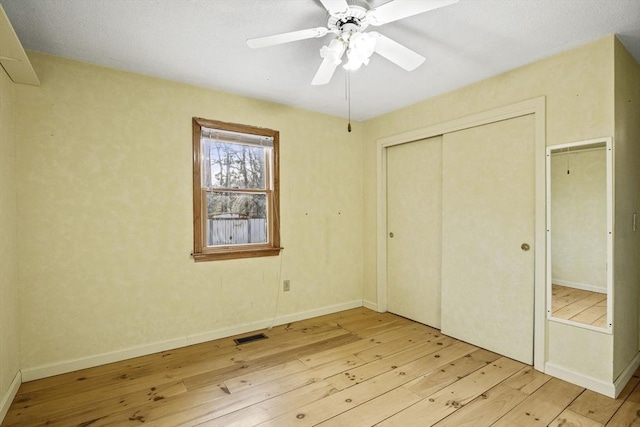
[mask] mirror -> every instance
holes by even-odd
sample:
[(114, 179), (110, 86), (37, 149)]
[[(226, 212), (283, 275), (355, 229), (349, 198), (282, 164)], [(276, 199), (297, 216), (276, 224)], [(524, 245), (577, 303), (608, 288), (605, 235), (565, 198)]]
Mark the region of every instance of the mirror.
[(612, 267), (612, 235), (613, 225), (612, 190), (612, 146), (611, 137), (593, 140), (550, 146), (546, 149), (547, 193), (547, 315), (550, 320), (578, 325), (591, 329), (612, 331)]

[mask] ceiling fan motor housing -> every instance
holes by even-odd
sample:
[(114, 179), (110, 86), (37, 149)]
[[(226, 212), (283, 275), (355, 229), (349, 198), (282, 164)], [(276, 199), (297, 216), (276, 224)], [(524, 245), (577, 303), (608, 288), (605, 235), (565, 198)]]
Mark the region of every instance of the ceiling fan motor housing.
[(351, 34), (357, 32), (361, 32), (368, 27), (369, 23), (368, 19), (367, 10), (363, 7), (355, 5), (351, 5), (346, 13), (338, 15), (333, 15), (329, 17), (327, 26), (329, 30), (340, 35), (345, 34)]

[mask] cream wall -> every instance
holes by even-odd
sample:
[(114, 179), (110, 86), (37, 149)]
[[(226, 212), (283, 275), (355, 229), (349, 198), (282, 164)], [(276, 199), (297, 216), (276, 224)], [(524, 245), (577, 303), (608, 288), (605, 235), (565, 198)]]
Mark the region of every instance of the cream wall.
[[(43, 85), (39, 88), (17, 87), (16, 119), (18, 202), (20, 240), (18, 246), (20, 285), (21, 367), (26, 370), (184, 337), (197, 341), (213, 337), (212, 332), (252, 324), (274, 317), (279, 278), (291, 280), (292, 291), (280, 295), (277, 316), (305, 315), (362, 304), (362, 125), (355, 123), (353, 133), (347, 133), (345, 120), (289, 107), (30, 52), (31, 61)], [(280, 130), (281, 182), (281, 239), (284, 250), (280, 257), (194, 263), (189, 254), (192, 249), (191, 118), (195, 116)]]
[(14, 92), (14, 85), (4, 71), (0, 68), (0, 421), (3, 417), (3, 403), (9, 396), (12, 382), (18, 373), (20, 367), (18, 313), (18, 284), (17, 261), (17, 232), (15, 162), (16, 139), (14, 135), (13, 119), (14, 115), (13, 103), (15, 99)]
[[(364, 184), (365, 240), (364, 300), (376, 302), (376, 193), (376, 139), (432, 125), (541, 96), (546, 96), (546, 141), (549, 145), (614, 135), (614, 129), (614, 36), (606, 38), (440, 96), (365, 122)], [(547, 361), (557, 366), (575, 371), (609, 384), (612, 379), (613, 356), (611, 335), (592, 332), (586, 333), (573, 326), (549, 322), (547, 326)], [(589, 357), (585, 357), (585, 350), (590, 350)]]
[(605, 148), (600, 148), (552, 154), (550, 163), (551, 195), (551, 244), (552, 276), (553, 283), (577, 288), (606, 293), (607, 289), (607, 161)]
[(640, 66), (617, 39), (615, 45), (615, 136), (614, 140), (615, 170), (615, 201), (614, 263), (614, 379), (618, 376), (638, 353), (639, 317), (640, 277), (640, 229), (632, 232), (632, 215), (634, 211), (640, 215)]

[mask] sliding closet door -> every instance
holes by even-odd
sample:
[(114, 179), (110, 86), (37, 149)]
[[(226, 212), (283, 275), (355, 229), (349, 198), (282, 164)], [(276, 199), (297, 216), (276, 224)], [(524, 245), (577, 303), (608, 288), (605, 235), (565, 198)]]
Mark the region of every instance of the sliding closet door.
[(386, 150), (387, 156), (387, 251), (387, 303), (389, 311), (431, 326), (439, 328), (440, 324), (441, 218), (442, 176), (441, 164), (442, 158), (442, 136), (390, 147)]
[(464, 130), (445, 135), (443, 142), (442, 274), (442, 332), (465, 341), (529, 364), (533, 362), (534, 301), (534, 115), (529, 115)]

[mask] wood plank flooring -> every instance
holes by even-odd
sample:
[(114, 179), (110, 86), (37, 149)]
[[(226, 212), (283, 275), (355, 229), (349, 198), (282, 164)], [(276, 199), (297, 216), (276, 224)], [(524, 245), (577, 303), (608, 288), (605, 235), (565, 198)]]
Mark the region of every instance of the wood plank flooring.
[(602, 328), (606, 328), (607, 324), (607, 294), (587, 291), (554, 284), (552, 286), (552, 302), (553, 316), (562, 319), (569, 320)]
[(627, 426), (640, 424), (640, 379), (638, 371), (618, 399), (611, 399), (538, 372), (523, 364), (443, 335), (439, 331), (395, 315), (361, 308), (263, 330), (268, 339), (236, 346), (232, 337), (22, 384), (2, 426), (9, 426), (179, 426), (421, 426)]

